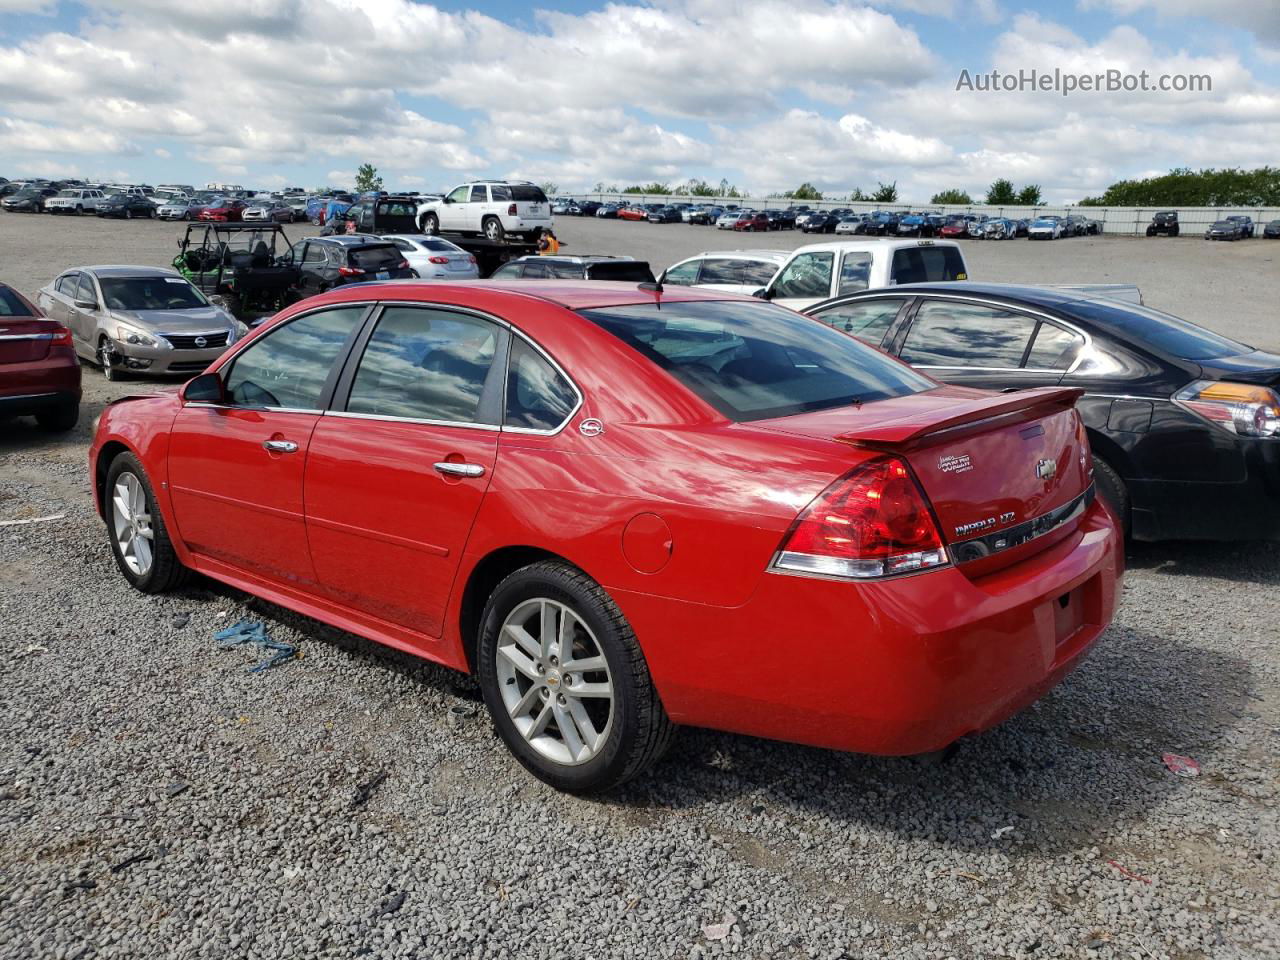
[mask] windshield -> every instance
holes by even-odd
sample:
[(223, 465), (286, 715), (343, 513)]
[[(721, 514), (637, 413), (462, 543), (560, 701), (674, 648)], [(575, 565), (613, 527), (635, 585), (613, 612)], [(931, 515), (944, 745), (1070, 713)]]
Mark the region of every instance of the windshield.
[(713, 301), (651, 304), (583, 311), (583, 315), (662, 368), (727, 418), (740, 422), (777, 417), (917, 393), (934, 388), (937, 384), (899, 362), (819, 322), (768, 303)]
[(105, 304), (111, 310), (137, 311), (198, 308), (207, 305), (207, 301), (192, 285), (181, 277), (99, 278)]
[(1091, 300), (1070, 303), (1064, 306), (1070, 313), (1111, 327), (1121, 336), (1149, 346), (1166, 355), (1192, 361), (1209, 360), (1252, 352), (1255, 348), (1222, 336), (1186, 320), (1143, 306), (1104, 300)]

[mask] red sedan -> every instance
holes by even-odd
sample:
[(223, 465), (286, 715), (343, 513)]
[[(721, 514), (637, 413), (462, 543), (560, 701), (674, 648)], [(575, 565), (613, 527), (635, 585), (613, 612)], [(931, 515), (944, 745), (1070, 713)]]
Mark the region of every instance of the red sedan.
[(733, 227), (734, 231), (755, 232), (769, 231), (769, 222), (767, 214), (762, 213), (745, 213), (739, 216)]
[(939, 230), (939, 236), (943, 238), (956, 239), (968, 237), (968, 222), (961, 220), (954, 220), (943, 225)]
[(215, 221), (226, 222), (242, 220), (242, 212), (247, 206), (247, 202), (240, 200), (226, 200), (208, 207), (202, 208), (195, 219), (203, 221)]
[(90, 453), (91, 481), (120, 571), (140, 591), (161, 592), (194, 570), (325, 622), (477, 676), (498, 733), (528, 770), (562, 790), (603, 790), (642, 772), (660, 757), (678, 723), (875, 754), (928, 753), (1004, 720), (1057, 684), (1087, 652), (1114, 614), (1123, 559), (1116, 520), (1094, 496), (1091, 459), (1074, 405), (1080, 391), (1047, 387), (1005, 395), (943, 385), (838, 331), (767, 302), (682, 288), (551, 281), (541, 284), (370, 283), (333, 290), (281, 311), (176, 394), (123, 398), (104, 410)]
[(42, 429), (61, 432), (72, 429), (77, 424), (81, 390), (81, 372), (69, 329), (58, 321), (44, 317), (38, 308), (11, 287), (0, 282), (0, 418), (8, 416), (33, 415)]
[(649, 211), (640, 206), (630, 206), (621, 208), (618, 212), (617, 218), (621, 220), (638, 221), (648, 221)]

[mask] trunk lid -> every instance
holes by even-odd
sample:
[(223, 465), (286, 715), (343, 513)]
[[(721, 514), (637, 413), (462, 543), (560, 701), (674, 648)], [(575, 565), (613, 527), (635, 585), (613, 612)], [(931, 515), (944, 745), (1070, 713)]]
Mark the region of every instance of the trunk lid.
[(55, 331), (61, 326), (55, 321), (40, 317), (0, 315), (0, 365), (36, 361), (47, 358)]
[[(986, 554), (995, 550), (967, 551), (961, 559), (986, 558), (981, 569), (985, 573), (1054, 544), (1073, 527), (1066, 522), (1057, 527), (1060, 535), (1051, 537), (1049, 528), (1021, 526), (1073, 503), (1091, 483), (1091, 463), (1081, 444), (1078, 416), (1073, 408), (1082, 391), (1050, 387), (1003, 395), (954, 387), (943, 388), (856, 407), (838, 408), (760, 422), (753, 425), (786, 433), (831, 440), (899, 456), (909, 464), (935, 512), (944, 542), (949, 546), (1006, 531), (1014, 541), (998, 545), (996, 550), (1024, 544), (1007, 552), (1004, 563)], [(1028, 543), (1027, 532), (1044, 533)]]
[(1198, 361), (1204, 379), (1238, 382), (1267, 386), (1280, 386), (1280, 355), (1273, 354), (1258, 350), (1245, 354)]

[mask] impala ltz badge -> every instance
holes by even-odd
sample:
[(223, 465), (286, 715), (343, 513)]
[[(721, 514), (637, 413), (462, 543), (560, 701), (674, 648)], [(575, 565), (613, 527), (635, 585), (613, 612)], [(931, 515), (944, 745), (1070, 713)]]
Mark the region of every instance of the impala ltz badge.
[(955, 531), (956, 536), (962, 537), (980, 531), (989, 529), (996, 526), (996, 518), (989, 517), (981, 520), (956, 526)]
[(1036, 469), (1036, 476), (1041, 479), (1049, 479), (1057, 475), (1057, 464), (1055, 459), (1040, 459), (1037, 464)]
[(943, 473), (961, 473), (966, 472), (972, 469), (972, 464), (970, 458), (967, 454), (959, 454), (957, 455), (946, 455), (939, 458), (938, 467)]

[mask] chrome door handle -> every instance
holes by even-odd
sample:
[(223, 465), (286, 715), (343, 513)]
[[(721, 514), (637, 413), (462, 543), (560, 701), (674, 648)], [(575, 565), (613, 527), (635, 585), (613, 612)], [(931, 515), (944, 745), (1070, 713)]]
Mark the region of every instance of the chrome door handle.
[(298, 451), (298, 445), (296, 442), (283, 440), (268, 440), (263, 442), (263, 448), (270, 452), (283, 453), (293, 453)]
[(485, 469), (482, 465), (465, 463), (449, 462), (436, 462), (433, 467), (437, 472), (448, 475), (464, 477), (480, 477), (485, 473)]

